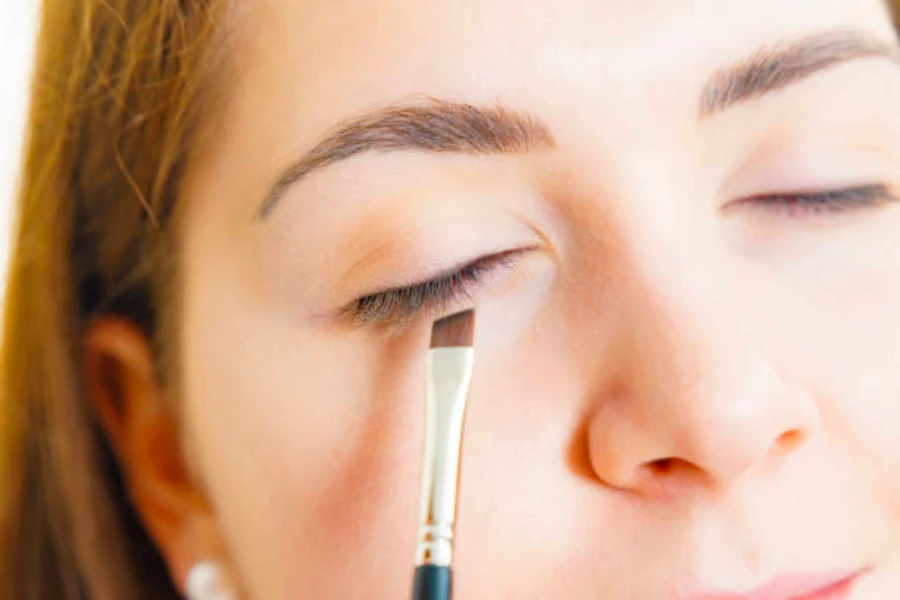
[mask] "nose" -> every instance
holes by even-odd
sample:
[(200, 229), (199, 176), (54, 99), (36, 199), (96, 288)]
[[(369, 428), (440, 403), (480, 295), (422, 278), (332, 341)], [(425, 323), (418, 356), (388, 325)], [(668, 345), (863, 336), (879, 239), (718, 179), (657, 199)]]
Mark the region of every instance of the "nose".
[(763, 318), (751, 311), (742, 317), (722, 307), (728, 305), (718, 286), (686, 276), (631, 291), (629, 307), (620, 317), (620, 330), (610, 351), (616, 356), (616, 368), (605, 371), (606, 383), (590, 404), (592, 411), (588, 425), (589, 458), (596, 475), (609, 486), (640, 492), (682, 489), (695, 486), (726, 487), (756, 467), (785, 458), (811, 436), (819, 421), (816, 402), (803, 386), (791, 383), (761, 350), (759, 342)]

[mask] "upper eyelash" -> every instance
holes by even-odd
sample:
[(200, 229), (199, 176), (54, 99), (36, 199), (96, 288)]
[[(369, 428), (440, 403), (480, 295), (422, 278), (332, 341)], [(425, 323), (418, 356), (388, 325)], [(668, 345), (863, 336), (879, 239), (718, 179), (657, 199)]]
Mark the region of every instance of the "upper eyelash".
[(369, 294), (353, 302), (346, 310), (356, 325), (379, 324), (401, 324), (410, 320), (425, 310), (440, 312), (456, 302), (470, 297), (473, 287), (482, 282), (484, 275), (497, 268), (511, 265), (520, 250), (513, 250), (479, 258), (452, 272), (418, 284)]
[(848, 188), (815, 192), (771, 194), (746, 199), (750, 202), (756, 202), (793, 215), (802, 216), (806, 214), (829, 214), (844, 213), (865, 208), (872, 208), (900, 200), (885, 184), (868, 184)]

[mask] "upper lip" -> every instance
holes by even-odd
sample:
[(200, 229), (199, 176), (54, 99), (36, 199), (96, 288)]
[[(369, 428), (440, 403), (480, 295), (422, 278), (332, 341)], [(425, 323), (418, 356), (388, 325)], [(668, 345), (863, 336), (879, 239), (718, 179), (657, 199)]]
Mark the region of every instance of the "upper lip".
[(850, 572), (846, 571), (815, 574), (790, 574), (777, 577), (759, 587), (746, 592), (722, 591), (704, 592), (689, 596), (689, 600), (804, 600), (809, 596), (813, 597), (817, 594), (851, 581), (863, 574), (863, 570)]

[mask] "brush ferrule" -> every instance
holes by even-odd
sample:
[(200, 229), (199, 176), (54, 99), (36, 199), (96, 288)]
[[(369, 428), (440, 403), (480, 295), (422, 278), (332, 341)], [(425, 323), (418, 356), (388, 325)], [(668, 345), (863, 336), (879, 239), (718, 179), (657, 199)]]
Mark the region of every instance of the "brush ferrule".
[(451, 566), (457, 506), (457, 498), (463, 429), (469, 388), (474, 364), (474, 349), (470, 347), (431, 348), (427, 358), (428, 383), (426, 405), (426, 422), (416, 565)]

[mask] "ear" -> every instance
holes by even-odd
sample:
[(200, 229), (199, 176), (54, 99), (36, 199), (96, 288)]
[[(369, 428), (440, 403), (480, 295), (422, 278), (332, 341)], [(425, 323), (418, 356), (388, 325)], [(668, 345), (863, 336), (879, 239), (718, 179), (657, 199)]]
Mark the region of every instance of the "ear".
[(93, 408), (115, 454), (132, 504), (168, 565), (173, 580), (182, 587), (190, 569), (201, 561), (214, 560), (224, 564), (223, 547), (213, 514), (199, 487), (194, 484), (182, 448), (177, 416), (157, 377), (150, 343), (132, 323), (116, 317), (105, 317), (92, 325), (85, 338), (87, 391)]

